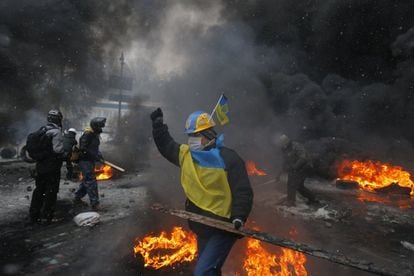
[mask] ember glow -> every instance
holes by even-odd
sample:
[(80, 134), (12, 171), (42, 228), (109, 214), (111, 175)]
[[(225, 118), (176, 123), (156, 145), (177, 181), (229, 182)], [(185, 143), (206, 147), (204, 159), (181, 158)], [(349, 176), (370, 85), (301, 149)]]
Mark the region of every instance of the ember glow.
[(293, 250), (282, 248), (280, 253), (272, 253), (264, 247), (260, 240), (253, 239), (248, 239), (246, 257), (242, 266), (249, 276), (264, 275), (298, 276), (307, 275), (307, 271), (305, 267), (306, 257), (303, 253), (297, 252)]
[(376, 162), (370, 160), (365, 162), (354, 160), (344, 160), (337, 166), (337, 174), (339, 179), (356, 181), (363, 190), (374, 191), (378, 189), (383, 188), (395, 183), (402, 187), (411, 188), (411, 195), (414, 196), (414, 186), (410, 173), (406, 171), (401, 167), (375, 161)]
[(252, 175), (261, 176), (267, 175), (266, 172), (263, 171), (256, 168), (256, 164), (252, 161), (248, 160), (246, 163), (246, 169), (248, 173), (248, 175)]
[(95, 172), (97, 181), (98, 180), (105, 180), (110, 179), (113, 175), (113, 171), (111, 167), (107, 165), (103, 165), (99, 167), (95, 167)]
[(134, 247), (134, 254), (140, 254), (144, 259), (144, 266), (156, 269), (167, 266), (171, 266), (178, 263), (189, 262), (193, 261), (197, 254), (197, 246), (196, 237), (192, 232), (188, 232), (179, 227), (174, 227), (168, 238), (167, 232), (163, 231), (159, 236), (151, 236), (149, 235), (138, 241)]

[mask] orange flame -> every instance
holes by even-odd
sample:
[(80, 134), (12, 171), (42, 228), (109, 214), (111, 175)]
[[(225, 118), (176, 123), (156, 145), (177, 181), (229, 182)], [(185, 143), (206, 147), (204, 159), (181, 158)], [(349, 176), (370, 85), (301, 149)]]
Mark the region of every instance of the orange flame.
[(348, 160), (344, 160), (337, 166), (337, 174), (339, 179), (356, 181), (363, 190), (374, 191), (377, 189), (386, 187), (396, 182), (399, 186), (411, 188), (411, 196), (414, 196), (414, 187), (410, 173), (404, 170), (399, 166), (395, 166), (377, 161), (376, 162), (369, 160), (364, 162), (355, 160), (354, 161)]
[(264, 171), (257, 169), (255, 163), (252, 161), (248, 160), (246, 163), (246, 169), (248, 173), (248, 175), (252, 175), (261, 176), (268, 175)]
[[(144, 266), (158, 269), (165, 266), (170, 266), (176, 263), (189, 262), (195, 259), (197, 252), (197, 244), (196, 237), (193, 233), (185, 231), (180, 227), (173, 227), (170, 238), (167, 237), (167, 233), (163, 230), (159, 236), (147, 236), (142, 239), (142, 241), (138, 241), (134, 247), (135, 256), (138, 253), (142, 255), (144, 259)], [(152, 251), (158, 252), (151, 255)], [(164, 252), (163, 256), (160, 254)]]
[(97, 181), (98, 180), (105, 180), (110, 179), (113, 175), (112, 167), (111, 167), (107, 165), (103, 165), (99, 167), (95, 167), (95, 172)]
[[(111, 167), (108, 165), (103, 165), (99, 167), (95, 167), (94, 170), (96, 176), (96, 180), (105, 180), (109, 179), (113, 176), (113, 172), (112, 167)], [(79, 175), (79, 179), (80, 181), (83, 179), (83, 175), (81, 172)]]
[(281, 254), (273, 254), (264, 248), (262, 244), (259, 240), (249, 239), (247, 243), (247, 256), (244, 262), (243, 267), (247, 273), (248, 276), (265, 275), (279, 275), (284, 276), (303, 275), (307, 275), (307, 271), (305, 267), (306, 257), (303, 253), (297, 252), (293, 250), (281, 248)]
[[(149, 235), (137, 241), (134, 247), (134, 255), (140, 254), (144, 259), (144, 266), (156, 269), (173, 265), (177, 263), (190, 262), (194, 260), (197, 254), (197, 244), (195, 235), (176, 226), (172, 231), (169, 238), (164, 230), (159, 236), (153, 236)], [(253, 239), (248, 239), (246, 245), (246, 256), (243, 263), (244, 272), (240, 273), (238, 272), (234, 275), (245, 275), (254, 276), (258, 275), (307, 276), (307, 271), (305, 267), (306, 257), (303, 253), (298, 252), (289, 249), (281, 248), (281, 252), (273, 254), (265, 248), (259, 240)], [(292, 234), (296, 235), (297, 231), (293, 230)]]

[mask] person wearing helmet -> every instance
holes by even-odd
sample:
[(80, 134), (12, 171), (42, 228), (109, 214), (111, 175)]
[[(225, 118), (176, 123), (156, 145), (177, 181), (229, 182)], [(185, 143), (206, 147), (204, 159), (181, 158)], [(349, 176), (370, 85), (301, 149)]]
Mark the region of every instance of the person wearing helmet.
[[(253, 193), (245, 167), (244, 162), (235, 151), (223, 146), (223, 135), (217, 135), (214, 128), (215, 124), (209, 114), (201, 111), (194, 112), (188, 118), (185, 125), (185, 132), (188, 136), (188, 144), (177, 144), (169, 134), (167, 125), (163, 123), (163, 111), (159, 108), (151, 113), (154, 140), (159, 151), (166, 159), (181, 168), (181, 184), (187, 199), (185, 206), (187, 211), (233, 223), (235, 229), (239, 229), (245, 222), (252, 208)], [(221, 275), (221, 269), (233, 245), (240, 236), (199, 223), (189, 221), (189, 227), (197, 235), (198, 259), (193, 275)]]
[(48, 138), (50, 152), (43, 158), (36, 160), (35, 188), (33, 191), (32, 198), (29, 211), (30, 215), (30, 224), (37, 223), (43, 221), (47, 224), (51, 222), (53, 218), (56, 206), (57, 194), (59, 190), (60, 177), (60, 173), (63, 157), (63, 140), (61, 130), (63, 116), (61, 112), (58, 110), (53, 109), (48, 112), (47, 119), (48, 124), (44, 127), (46, 131), (44, 135)]
[(47, 120), (49, 124), (53, 124), (59, 127), (60, 128), (62, 127), (62, 123), (63, 117), (62, 113), (58, 110), (50, 110), (48, 113)]
[(308, 152), (302, 144), (296, 141), (291, 140), (286, 134), (281, 134), (278, 140), (278, 143), (283, 153), (283, 157), (284, 161), (283, 168), (280, 174), (286, 171), (288, 175), (287, 188), (287, 197), (284, 203), (288, 206), (296, 206), (296, 193), (297, 191), (303, 196), (308, 199), (308, 204), (315, 204), (319, 203), (319, 202), (311, 191), (304, 186), (304, 183), (313, 166), (312, 164), (312, 160)]
[(98, 188), (94, 170), (96, 161), (103, 161), (103, 156), (99, 150), (100, 142), (100, 134), (106, 123), (106, 118), (102, 117), (95, 117), (90, 122), (90, 127), (86, 128), (79, 140), (79, 149), (80, 151), (79, 164), (83, 177), (82, 181), (75, 193), (75, 204), (79, 204), (83, 203), (82, 199), (87, 193), (89, 198), (92, 209), (96, 211), (100, 210)]
[(66, 166), (67, 170), (66, 179), (70, 180), (74, 177), (73, 172), (73, 165), (71, 160), (73, 148), (75, 146), (78, 144), (76, 138), (76, 129), (72, 128), (70, 128), (64, 132), (63, 137), (64, 154), (65, 158)]

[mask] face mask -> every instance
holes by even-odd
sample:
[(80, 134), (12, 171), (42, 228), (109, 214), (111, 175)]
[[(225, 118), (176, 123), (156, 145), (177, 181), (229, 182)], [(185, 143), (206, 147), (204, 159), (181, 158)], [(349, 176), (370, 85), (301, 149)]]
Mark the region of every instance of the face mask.
[(201, 137), (189, 137), (188, 139), (188, 143), (190, 150), (197, 151), (195, 150), (201, 151), (199, 150), (203, 150), (204, 146), (201, 143)]

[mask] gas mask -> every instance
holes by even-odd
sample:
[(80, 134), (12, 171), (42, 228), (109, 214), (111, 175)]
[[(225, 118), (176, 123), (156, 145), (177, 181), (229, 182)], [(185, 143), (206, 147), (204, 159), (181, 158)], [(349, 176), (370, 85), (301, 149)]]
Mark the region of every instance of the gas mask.
[(200, 151), (204, 149), (204, 147), (201, 142), (202, 138), (200, 137), (189, 137), (188, 139), (188, 143), (190, 150), (195, 151)]

